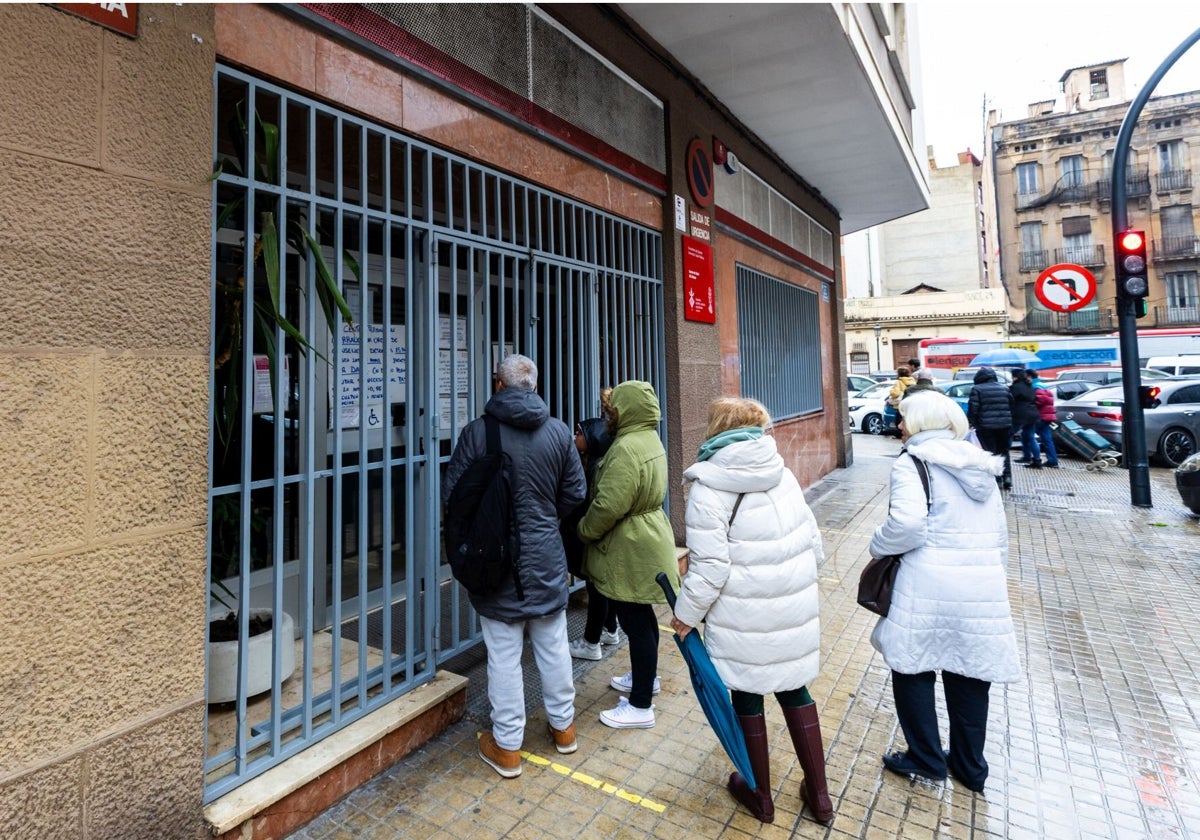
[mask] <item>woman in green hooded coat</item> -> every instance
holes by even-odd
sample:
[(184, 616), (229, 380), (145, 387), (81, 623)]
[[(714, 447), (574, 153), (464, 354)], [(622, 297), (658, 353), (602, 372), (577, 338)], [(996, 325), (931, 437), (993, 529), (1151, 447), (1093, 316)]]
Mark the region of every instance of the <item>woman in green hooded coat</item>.
[(616, 707), (601, 713), (600, 721), (614, 728), (649, 728), (655, 723), (652, 695), (660, 690), (657, 669), (659, 630), (654, 604), (665, 603), (665, 595), (655, 580), (657, 573), (665, 572), (676, 590), (679, 582), (673, 533), (663, 508), (667, 487), (667, 458), (656, 428), (661, 416), (660, 404), (651, 384), (641, 381), (626, 381), (612, 389), (609, 422), (613, 443), (597, 469), (591, 503), (577, 530), (586, 547), (583, 572), (601, 593), (611, 600), (629, 640), (631, 672), (611, 679), (611, 687), (629, 692), (629, 698), (621, 697)]

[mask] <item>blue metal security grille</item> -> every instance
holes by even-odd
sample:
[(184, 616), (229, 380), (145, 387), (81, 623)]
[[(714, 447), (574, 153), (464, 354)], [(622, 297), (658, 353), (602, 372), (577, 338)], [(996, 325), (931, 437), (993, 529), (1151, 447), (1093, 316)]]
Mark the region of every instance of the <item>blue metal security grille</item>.
[[(440, 535), (440, 478), (462, 427), (483, 412), (495, 366), (506, 352), (524, 352), (540, 365), (540, 392), (554, 414), (568, 424), (599, 413), (599, 389), (628, 378), (648, 379), (665, 398), (661, 239), (659, 234), (229, 68), (215, 72), (212, 410), (209, 550), (212, 616), (230, 615), (232, 665), (210, 648), (205, 801), (209, 801), (433, 677), (436, 666), (481, 641), (477, 617), (445, 566)], [(276, 629), (269, 637), (255, 632), (261, 616)]]
[(798, 416), (822, 409), (820, 325), (818, 294), (738, 264), (736, 268), (738, 321), (742, 395), (759, 400), (776, 420)]

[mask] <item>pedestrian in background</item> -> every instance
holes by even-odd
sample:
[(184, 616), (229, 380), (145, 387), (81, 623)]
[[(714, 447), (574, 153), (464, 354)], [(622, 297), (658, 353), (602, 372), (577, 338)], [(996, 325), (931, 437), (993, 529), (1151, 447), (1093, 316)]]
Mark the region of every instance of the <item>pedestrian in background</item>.
[(996, 483), (1006, 490), (1012, 489), (1011, 468), (1009, 452), (1012, 435), (1013, 417), (1013, 398), (1007, 387), (999, 382), (995, 370), (983, 366), (974, 376), (974, 386), (969, 393), (967, 417), (970, 426), (975, 430), (982, 448), (1003, 458), (1003, 473), (996, 476)]
[[(619, 641), (618, 624), (615, 610), (610, 602), (583, 573), (584, 545), (577, 532), (577, 527), (588, 507), (586, 501), (563, 521), (561, 530), (567, 553), (568, 569), (574, 576), (586, 579), (587, 613), (583, 636), (571, 642), (569, 647), (572, 658), (588, 660), (600, 660), (603, 655), (602, 645), (616, 645)], [(594, 484), (594, 478), (599, 462), (612, 443), (604, 418), (592, 418), (581, 421), (575, 428), (575, 445), (583, 464), (589, 495)]]
[(1057, 469), (1059, 465), (1056, 449), (1053, 438), (1053, 429), (1051, 424), (1056, 421), (1055, 398), (1054, 392), (1045, 387), (1035, 371), (1031, 370), (1035, 401), (1039, 414), (1039, 418), (1036, 427), (1036, 434), (1041, 446), (1041, 452), (1045, 457), (1044, 467)]
[(1030, 382), (1029, 372), (1023, 369), (1014, 369), (1012, 383), (1009, 387), (1013, 402), (1014, 425), (1019, 429), (1022, 448), (1022, 458), (1018, 463), (1028, 466), (1041, 467), (1040, 452), (1036, 438), (1036, 427), (1039, 416), (1034, 394), (1034, 389)]
[(602, 595), (614, 602), (618, 620), (628, 639), (631, 670), (610, 680), (610, 686), (629, 695), (620, 697), (615, 707), (600, 714), (601, 723), (616, 728), (648, 728), (656, 725), (652, 697), (661, 688), (657, 674), (659, 631), (654, 605), (665, 602), (665, 595), (654, 578), (663, 571), (677, 590), (679, 578), (673, 533), (663, 508), (667, 487), (667, 458), (657, 429), (661, 414), (660, 402), (649, 382), (626, 381), (613, 388), (608, 426), (614, 440), (597, 470), (590, 504), (577, 530), (585, 544), (584, 573)]
[[(984, 756), (990, 684), (1015, 682), (1021, 677), (1018, 653), (1007, 590), (1008, 527), (1001, 497), (993, 481), (1005, 469), (1000, 458), (964, 441), (968, 425), (955, 401), (941, 394), (921, 393), (901, 402), (903, 452), (892, 467), (888, 518), (874, 533), (869, 549), (872, 557), (902, 555), (887, 616), (879, 618), (870, 640), (890, 668), (897, 716), (908, 746), (907, 751), (886, 754), (882, 763), (893, 773), (942, 781), (948, 773), (971, 791), (982, 792), (989, 769)], [(934, 698), (936, 674), (940, 669), (949, 721), (949, 751), (942, 751)], [(928, 496), (913, 458), (922, 460), (928, 470)]]
[(939, 390), (934, 382), (932, 371), (926, 368), (918, 368), (913, 371), (914, 384), (905, 389), (902, 399), (914, 393), (926, 390)]
[(778, 453), (774, 437), (764, 434), (771, 420), (764, 406), (751, 399), (721, 398), (710, 405), (706, 439), (696, 461), (683, 475), (691, 485), (686, 511), (687, 541), (691, 559), (675, 605), (672, 627), (681, 638), (705, 621), (704, 644), (716, 669), (728, 688), (745, 739), (757, 788), (752, 791), (739, 773), (731, 774), (727, 786), (733, 796), (764, 824), (774, 820), (764, 694), (776, 695), (805, 776), (799, 794), (821, 824), (834, 819), (825, 776), (825, 758), (817, 709), (806, 687), (819, 673), (819, 595), (816, 572), (824, 556), (819, 528), (798, 483)]
[[(514, 563), (522, 585), (520, 596), (513, 581), (487, 595), (468, 594), (472, 605), (478, 614), (487, 654), (488, 693), (493, 729), (480, 737), (479, 754), (485, 762), (506, 779), (521, 775), (521, 751), (526, 720), (522, 658), (525, 634), (529, 636), (539, 673), (550, 736), (560, 754), (576, 751), (573, 670), (568, 645), (566, 611), (568, 593), (566, 556), (559, 529), (560, 519), (584, 501), (586, 490), (584, 473), (567, 425), (551, 416), (547, 405), (536, 393), (538, 371), (535, 363), (525, 355), (511, 354), (498, 365), (496, 390), (483, 411), (500, 421), (500, 444), (514, 467), (509, 477), (513, 498), (515, 524), (520, 536), (520, 552)], [(442, 483), (442, 503), (448, 502), (453, 489), (470, 464), (487, 453), (486, 421), (479, 417), (464, 428), (455, 447)]]
[(893, 385), (889, 393), (889, 403), (893, 409), (897, 408), (900, 400), (903, 396), (907, 388), (916, 384), (916, 380), (911, 375), (911, 369), (905, 366), (900, 366), (897, 371), (897, 380)]

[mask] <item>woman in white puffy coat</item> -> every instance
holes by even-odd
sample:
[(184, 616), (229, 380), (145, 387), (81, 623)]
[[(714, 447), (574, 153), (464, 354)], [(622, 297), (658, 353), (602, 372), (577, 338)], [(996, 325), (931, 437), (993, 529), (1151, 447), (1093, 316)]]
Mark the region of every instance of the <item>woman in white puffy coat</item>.
[(685, 477), (691, 484), (686, 516), (689, 563), (676, 604), (672, 626), (681, 637), (704, 620), (704, 643), (718, 673), (732, 692), (732, 702), (744, 733), (757, 787), (752, 791), (739, 773), (731, 774), (727, 787), (760, 821), (770, 823), (774, 818), (763, 696), (773, 692), (779, 701), (805, 775), (800, 792), (818, 822), (827, 823), (834, 817), (827, 789), (819, 718), (806, 686), (817, 676), (819, 665), (819, 596), (816, 570), (823, 557), (820, 532), (799, 485), (777, 451), (774, 438), (764, 434), (770, 418), (762, 404), (749, 399), (723, 398), (710, 405), (707, 439)]
[[(957, 403), (938, 392), (919, 392), (900, 400), (901, 428), (905, 449), (892, 467), (888, 518), (874, 533), (869, 549), (872, 557), (902, 555), (888, 615), (879, 620), (870, 639), (891, 669), (897, 715), (909, 749), (884, 756), (884, 766), (897, 774), (943, 780), (949, 772), (970, 791), (982, 791), (989, 771), (984, 755), (990, 684), (1014, 682), (1020, 678), (1020, 666), (1007, 589), (1007, 522), (995, 476), (1003, 475), (1003, 459), (963, 440), (969, 425)], [(934, 697), (936, 674), (940, 669), (949, 719), (949, 752), (941, 749)], [(926, 466), (930, 484), (927, 497), (914, 457)]]

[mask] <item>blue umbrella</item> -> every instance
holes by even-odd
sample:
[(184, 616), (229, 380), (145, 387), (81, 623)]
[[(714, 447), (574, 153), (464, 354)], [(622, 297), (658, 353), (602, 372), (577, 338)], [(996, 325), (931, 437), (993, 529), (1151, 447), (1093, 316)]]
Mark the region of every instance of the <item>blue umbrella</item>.
[(1035, 354), (1019, 348), (1011, 347), (1005, 347), (997, 349), (986, 351), (975, 356), (970, 363), (971, 366), (985, 366), (1020, 367), (1032, 362), (1041, 362), (1040, 358)]
[[(689, 668), (691, 679), (698, 701), (718, 739), (750, 789), (757, 788), (743, 734), (727, 688), (718, 674), (705, 648), (699, 632), (693, 631), (681, 640), (678, 634), (672, 634)], [(676, 595), (666, 574), (660, 572), (655, 578), (666, 595), (668, 603), (673, 611), (676, 601)]]

